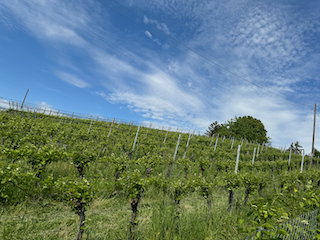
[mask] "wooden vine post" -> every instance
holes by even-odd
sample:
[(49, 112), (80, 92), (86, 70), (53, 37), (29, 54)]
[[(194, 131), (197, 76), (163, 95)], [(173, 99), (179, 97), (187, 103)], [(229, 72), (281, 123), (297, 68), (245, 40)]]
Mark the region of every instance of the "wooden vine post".
[(88, 129), (87, 134), (89, 134), (93, 121), (93, 117), (90, 124), (90, 125)]
[(253, 157), (252, 161), (252, 165), (254, 165), (255, 158), (256, 152), (256, 148), (254, 148)]
[(186, 149), (183, 156), (183, 159), (185, 159), (187, 150), (188, 148), (191, 136), (191, 134), (189, 134), (188, 141), (187, 142)]
[(233, 148), (234, 142), (234, 138), (230, 141), (232, 142), (231, 147), (231, 151)]
[(211, 146), (213, 141), (214, 135), (213, 133), (210, 143), (209, 147), (210, 146)]
[(136, 135), (134, 141), (132, 149), (132, 153), (133, 152), (135, 147), (139, 132), (140, 126), (140, 124), (139, 124)]
[(150, 129), (152, 125), (153, 124), (150, 124), (148, 129), (146, 135), (147, 136)]
[(258, 145), (257, 154), (257, 158), (259, 156), (260, 144)]
[(166, 142), (167, 136), (170, 129), (170, 126), (167, 131), (164, 139), (163, 144)]
[(110, 137), (112, 130), (115, 119), (114, 117), (113, 120), (111, 124), (111, 125), (108, 136), (106, 137), (109, 138)]
[(72, 114), (70, 124), (71, 126), (73, 119), (73, 112)]
[(237, 155), (235, 169), (235, 174), (237, 174), (239, 162), (240, 153), (241, 145), (238, 145)]
[(302, 151), (303, 149), (303, 153), (301, 162), (301, 166), (300, 173), (304, 172), (303, 171), (304, 159), (304, 157), (305, 153), (303, 148)]
[(214, 151), (216, 151), (217, 146), (218, 142), (218, 138), (217, 137), (215, 144)]
[(175, 161), (176, 156), (178, 149), (181, 136), (181, 135), (180, 133), (178, 139), (175, 150), (173, 157), (173, 161), (169, 175), (169, 179), (170, 178), (173, 170), (173, 168)]
[(290, 167), (291, 158), (292, 152), (292, 148), (290, 146), (289, 159), (288, 164)]

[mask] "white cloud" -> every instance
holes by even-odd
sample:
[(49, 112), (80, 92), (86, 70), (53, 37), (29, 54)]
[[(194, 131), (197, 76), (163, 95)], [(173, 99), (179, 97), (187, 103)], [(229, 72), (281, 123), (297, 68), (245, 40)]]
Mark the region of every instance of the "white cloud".
[(147, 24), (149, 23), (149, 18), (148, 20), (147, 16), (144, 16), (144, 23)]
[(49, 104), (45, 102), (42, 102), (39, 104), (38, 105), (39, 108), (43, 108), (52, 109), (52, 105)]
[(91, 87), (91, 85), (85, 81), (79, 78), (78, 77), (68, 73), (62, 72), (56, 72), (57, 77), (66, 82), (70, 84), (71, 85), (81, 88), (87, 88)]
[[(108, 90), (108, 95), (101, 90), (93, 92), (114, 103), (123, 103), (146, 118), (153, 120), (157, 123), (204, 130), (213, 121), (218, 120), (222, 122), (235, 116), (251, 115), (262, 120), (275, 144), (288, 145), (293, 141), (300, 140), (303, 146), (309, 147), (310, 113), (289, 106), (288, 102), (269, 93), (260, 90), (244, 82), (216, 67), (208, 68), (205, 61), (199, 63), (183, 54), (168, 47), (168, 52), (163, 46), (160, 53), (135, 41), (126, 42), (128, 46), (119, 41), (116, 36), (118, 32), (102, 24), (108, 24), (108, 12), (104, 10), (102, 19), (99, 13), (100, 5), (91, 1), (85, 1), (97, 11), (92, 11), (80, 1), (50, 1), (32, 0), (28, 1), (4, 0), (0, 2), (1, 16), (8, 12), (13, 13), (19, 24), (8, 18), (2, 20), (9, 28), (20, 27), (46, 44), (53, 44), (58, 50), (58, 61), (63, 68), (54, 72), (60, 79), (79, 88), (88, 88), (92, 85), (83, 80), (83, 65), (79, 64), (67, 53), (61, 54), (65, 49), (59, 45), (64, 44), (76, 53), (77, 57), (84, 58), (90, 63), (90, 71), (97, 76), (97, 82)], [(154, 25), (166, 34), (176, 31), (181, 34), (180, 40), (227, 68), (285, 98), (291, 94), (296, 98), (313, 91), (317, 91), (317, 85), (301, 86), (306, 76), (315, 82), (320, 56), (309, 55), (313, 50), (305, 44), (305, 32), (317, 31), (317, 26), (311, 27), (310, 23), (317, 25), (318, 23), (296, 15), (288, 8), (280, 3), (272, 7), (265, 3), (245, 0), (217, 1), (200, 2), (195, 0), (183, 1), (160, 0), (158, 1), (140, 1), (142, 8), (147, 6), (152, 14), (160, 10), (161, 15), (157, 20), (144, 16), (144, 23)], [(163, 44), (148, 31), (144, 31), (145, 35), (158, 45)], [(290, 23), (296, 18), (302, 21), (292, 24)], [(168, 26), (161, 22), (175, 23)], [(131, 31), (130, 39), (135, 39)]]
[(152, 39), (152, 34), (148, 31), (146, 29), (145, 33), (148, 37)]
[(2, 99), (0, 99), (0, 108), (4, 108), (8, 109), (9, 107), (9, 101)]
[[(49, 1), (33, 0), (27, 1), (9, 0), (5, 0), (0, 2), (0, 9), (4, 10), (8, 9), (14, 14), (16, 18), (22, 22), (24, 29), (41, 39), (70, 44), (75, 46), (82, 47), (86, 44), (85, 40), (77, 33), (77, 29), (86, 27), (89, 23), (88, 21), (89, 17), (86, 12), (82, 9), (80, 4), (74, 4), (73, 2), (55, 1)], [(68, 11), (71, 7), (74, 11)]]
[(58, 116), (56, 115), (62, 116), (63, 114), (63, 112), (61, 112), (58, 110), (54, 108), (53, 107), (53, 106), (43, 101), (43, 102), (40, 103), (36, 105), (36, 108), (29, 106), (28, 105), (28, 109), (32, 111), (35, 110), (45, 114), (47, 114)]
[(306, 153), (309, 153), (311, 149), (311, 143), (313, 116), (312, 110), (307, 113), (303, 110), (298, 110), (289, 104), (285, 100), (264, 95), (259, 94), (255, 89), (249, 89), (245, 87), (237, 86), (232, 88), (233, 94), (225, 94), (219, 102), (220, 107), (219, 108), (218, 114), (222, 122), (228, 119), (234, 118), (236, 116), (244, 116), (249, 115), (261, 120), (268, 132), (268, 136), (272, 138), (272, 144), (276, 146), (282, 146), (286, 145), (288, 147), (292, 142), (299, 141), (306, 151)]
[(140, 113), (145, 117), (160, 121), (163, 123), (177, 124), (178, 121), (182, 127), (190, 126), (197, 127), (197, 128), (206, 126), (211, 121), (205, 116), (201, 118), (197, 117), (198, 114), (202, 114), (206, 111), (206, 107), (200, 98), (196, 97), (192, 93), (182, 89), (177, 85), (176, 80), (163, 72), (157, 72), (157, 71), (152, 74), (145, 74), (140, 76), (141, 87), (138, 92), (132, 91), (115, 90), (112, 94), (108, 95), (100, 92), (97, 94), (105, 98), (109, 101), (116, 103), (122, 103), (127, 104), (129, 108), (136, 112)]
[(168, 35), (170, 35), (170, 33), (169, 29), (166, 24), (162, 23), (159, 23), (157, 20), (151, 19), (146, 16), (144, 16), (144, 20), (143, 20), (145, 24), (149, 24), (153, 26), (163, 32)]
[(145, 33), (151, 40), (152, 38), (152, 41), (156, 43), (156, 44), (160, 46), (161, 45), (162, 45), (160, 41), (156, 38), (154, 38), (150, 32), (146, 30)]

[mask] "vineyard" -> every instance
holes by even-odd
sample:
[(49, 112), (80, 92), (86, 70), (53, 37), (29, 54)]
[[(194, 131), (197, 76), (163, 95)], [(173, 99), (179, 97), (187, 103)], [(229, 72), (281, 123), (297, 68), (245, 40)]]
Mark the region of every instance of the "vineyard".
[[(289, 234), (284, 230), (275, 227), (301, 215), (318, 208), (320, 201), (320, 182), (319, 159), (313, 159), (312, 165), (309, 157), (268, 147), (261, 143), (248, 142), (244, 139), (232, 139), (225, 136), (216, 136), (210, 137), (137, 126), (106, 121), (95, 121), (60, 115), (52, 116), (40, 113), (14, 110), (0, 111), (0, 198), (1, 204), (0, 227), (0, 239), (182, 239), (244, 239), (255, 234), (257, 239), (272, 239), (270, 233)], [(306, 231), (302, 228), (296, 231)]]

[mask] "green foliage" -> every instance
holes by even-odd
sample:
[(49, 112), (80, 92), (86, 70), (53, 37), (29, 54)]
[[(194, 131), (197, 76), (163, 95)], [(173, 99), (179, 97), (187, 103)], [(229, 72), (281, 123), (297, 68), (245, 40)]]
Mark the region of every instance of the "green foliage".
[(241, 181), (243, 186), (251, 192), (257, 188), (259, 183), (259, 179), (258, 175), (250, 173), (243, 173), (245, 174), (240, 174), (240, 181)]
[(177, 203), (179, 203), (183, 197), (187, 194), (191, 187), (190, 182), (191, 181), (178, 179), (171, 182), (171, 187), (173, 188), (174, 194), (174, 201)]
[(319, 158), (320, 156), (320, 151), (318, 151), (315, 147), (314, 152), (314, 158)]
[(68, 157), (77, 169), (79, 173), (79, 176), (82, 177), (84, 176), (84, 169), (88, 166), (89, 166), (91, 162), (97, 159), (97, 154), (93, 151), (92, 150), (88, 144), (80, 144), (73, 147), (72, 152), (68, 153)]
[(210, 181), (207, 179), (199, 175), (194, 175), (190, 180), (189, 182), (190, 188), (194, 188), (197, 192), (198, 190), (199, 195), (203, 197), (204, 197), (207, 201), (209, 196), (214, 189), (217, 184), (217, 180)]
[(119, 179), (116, 184), (116, 189), (121, 190), (123, 191), (128, 199), (131, 199), (135, 198), (140, 197), (142, 192), (144, 192), (147, 186), (151, 180), (147, 178), (143, 178), (141, 173), (140, 170), (136, 169), (132, 172), (127, 172), (122, 175)]
[(233, 191), (240, 187), (241, 185), (241, 177), (238, 175), (233, 174), (235, 173), (228, 173), (230, 174), (226, 174), (224, 179), (225, 183), (224, 183), (225, 185), (224, 186), (228, 189), (226, 190)]
[(149, 176), (149, 175), (155, 166), (159, 164), (161, 162), (161, 158), (158, 154), (154, 154), (148, 153), (147, 155), (142, 157), (138, 159), (137, 159), (135, 163), (139, 165), (144, 167), (145, 168), (147, 172), (147, 176)]
[[(128, 239), (129, 231), (127, 231), (129, 222), (131, 233), (142, 239), (233, 239), (244, 238), (248, 235), (257, 233), (257, 237), (272, 237), (265, 229), (272, 229), (278, 224), (302, 213), (319, 207), (320, 174), (317, 162), (309, 169), (300, 174), (301, 156), (293, 153), (290, 166), (288, 166), (289, 153), (270, 148), (261, 152), (252, 166), (252, 153), (257, 144), (240, 141), (252, 126), (256, 135), (261, 126), (260, 121), (250, 117), (236, 118), (219, 127), (220, 136), (216, 150), (207, 136), (192, 136), (189, 147), (185, 147), (189, 134), (182, 134), (175, 165), (172, 157), (176, 146), (178, 134), (154, 129), (140, 128), (135, 151), (131, 151), (137, 128), (122, 124), (114, 126), (108, 138), (111, 123), (93, 122), (89, 135), (87, 132), (90, 122), (75, 118), (64, 118), (60, 124), (60, 119), (36, 113), (36, 119), (32, 116), (21, 118), (21, 112), (13, 111), (9, 113), (0, 113), (0, 200), (8, 209), (26, 201), (38, 206), (41, 212), (59, 215), (55, 224), (60, 227), (66, 225), (68, 235), (58, 236), (51, 233), (34, 235), (30, 229), (25, 230), (28, 239), (41, 239), (45, 235), (57, 239), (73, 239), (78, 226), (67, 224), (61, 219), (69, 214), (65, 211), (68, 204), (81, 217), (85, 218), (84, 212), (94, 218), (96, 222), (87, 224), (87, 239)], [(0, 239), (3, 231), (8, 239), (15, 239), (11, 233), (16, 225), (9, 226), (9, 220), (0, 218)], [(237, 153), (236, 146), (242, 144), (237, 176), (234, 172), (235, 161)], [(232, 150), (230, 138), (221, 138), (222, 134), (226, 136), (237, 136)], [(243, 197), (253, 204), (241, 205)], [(128, 205), (131, 205), (132, 217), (129, 221)], [(47, 224), (52, 223), (44, 218), (38, 220)], [(227, 211), (227, 207), (233, 208), (231, 214)], [(11, 215), (6, 211), (5, 216), (9, 219)], [(31, 222), (36, 225), (36, 216)], [(75, 222), (72, 217), (66, 221)], [(14, 213), (12, 219), (20, 214)], [(170, 170), (171, 176), (166, 175)]]
[(104, 161), (105, 160), (108, 162), (110, 162), (115, 170), (115, 172), (119, 172), (121, 173), (127, 168), (128, 162), (129, 160), (127, 155), (121, 155), (120, 157), (116, 157), (114, 153), (113, 152), (110, 156), (106, 157), (104, 157)]
[(211, 123), (209, 127), (208, 126), (208, 130), (206, 130), (205, 135), (209, 136), (210, 137), (215, 134), (219, 133), (220, 130), (222, 126), (216, 121), (212, 123)]
[(235, 119), (228, 120), (225, 124), (220, 125), (216, 122), (212, 123), (207, 131), (207, 135), (211, 135), (215, 133), (219, 133), (221, 135), (226, 136), (235, 137), (239, 139), (246, 139), (249, 141), (256, 141), (261, 144), (266, 143), (269, 139), (267, 136), (267, 132), (262, 122), (259, 120), (250, 116), (246, 116), (242, 117), (235, 117)]
[(286, 151), (290, 151), (290, 149), (291, 149), (293, 153), (297, 154), (301, 154), (302, 152), (302, 148), (303, 148), (299, 143), (297, 140), (294, 144), (293, 141), (290, 146)]
[(0, 201), (19, 202), (24, 200), (25, 198), (34, 196), (38, 192), (35, 188), (36, 178), (34, 174), (29, 172), (24, 172), (23, 168), (16, 164), (10, 164), (7, 166), (0, 162)]
[(256, 232), (255, 239), (280, 239), (275, 237), (279, 234), (286, 236), (287, 232), (284, 230), (276, 230), (272, 223), (276, 222), (279, 223), (285, 222), (289, 219), (289, 215), (283, 208), (274, 206), (271, 202), (263, 198), (259, 198), (251, 202), (251, 210), (248, 214), (248, 216), (251, 216), (253, 225), (252, 227), (244, 227), (244, 221), (241, 217), (238, 221), (239, 225), (239, 230), (242, 232), (247, 232), (249, 233)]
[(92, 201), (93, 197), (93, 193), (92, 189), (88, 180), (84, 178), (73, 178), (66, 177), (68, 178), (60, 178), (54, 183), (54, 187), (53, 192), (57, 194), (57, 198), (61, 200), (66, 202), (71, 207), (72, 211), (79, 215), (80, 212)]

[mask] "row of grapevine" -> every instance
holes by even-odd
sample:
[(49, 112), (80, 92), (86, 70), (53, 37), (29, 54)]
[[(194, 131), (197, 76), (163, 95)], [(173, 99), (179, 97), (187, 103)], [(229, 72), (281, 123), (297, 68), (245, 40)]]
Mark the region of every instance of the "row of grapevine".
[[(289, 153), (283, 153), (278, 150), (242, 140), (235, 140), (220, 136), (210, 138), (155, 129), (123, 124), (115, 126), (114, 122), (103, 122), (33, 113), (9, 110), (0, 113), (0, 164), (1, 169), (0, 200), (4, 206), (10, 206), (27, 200), (66, 202), (78, 216), (77, 240), (84, 236), (86, 225), (86, 211), (90, 208), (90, 204), (100, 198), (106, 198), (112, 201), (127, 201), (130, 207), (131, 214), (128, 220), (128, 231), (124, 236), (131, 239), (148, 238), (152, 235), (144, 236), (139, 229), (145, 227), (139, 218), (144, 210), (143, 201), (153, 201), (152, 210), (160, 203), (166, 209), (168, 204), (173, 203), (172, 218), (164, 214), (167, 219), (162, 219), (160, 223), (168, 227), (161, 228), (158, 235), (164, 239), (185, 238), (183, 230), (184, 202), (191, 198), (206, 204), (205, 225), (209, 227), (203, 234), (213, 233), (215, 226), (212, 219), (218, 206), (214, 203), (225, 201), (225, 211), (233, 213), (229, 216), (240, 221), (233, 223), (237, 230), (231, 238), (243, 237), (255, 231), (258, 227), (282, 221), (318, 206), (319, 173), (317, 160), (311, 169), (309, 157), (304, 157), (305, 171), (301, 172), (302, 159), (300, 155), (292, 154), (289, 163)], [(238, 169), (235, 175), (237, 150), (234, 146), (240, 145)], [(61, 166), (65, 166), (69, 171), (59, 171)], [(267, 216), (261, 216), (261, 211), (267, 211)], [(157, 194), (163, 198), (159, 199), (153, 193)], [(251, 212), (250, 217), (243, 217)]]

